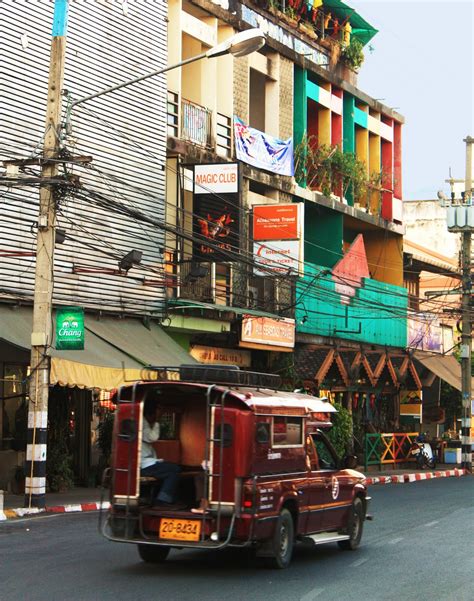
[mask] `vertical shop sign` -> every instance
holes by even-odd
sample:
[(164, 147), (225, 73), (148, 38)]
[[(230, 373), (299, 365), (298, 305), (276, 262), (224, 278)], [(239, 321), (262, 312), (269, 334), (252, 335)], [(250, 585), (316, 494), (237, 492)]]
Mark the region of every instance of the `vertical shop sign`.
[(84, 312), (83, 308), (77, 307), (63, 307), (56, 310), (56, 350), (83, 350), (85, 338), (84, 317)]
[(304, 203), (293, 203), (291, 204), (259, 205), (253, 206), (252, 230), (253, 234), (254, 274), (258, 276), (280, 275), (284, 274), (302, 276), (304, 272), (303, 266), (304, 256), (304, 238), (303, 233)]
[(238, 163), (233, 163), (195, 165), (194, 170), (193, 219), (193, 254), (195, 260), (223, 262), (233, 260), (232, 254), (238, 254), (240, 242), (240, 212)]

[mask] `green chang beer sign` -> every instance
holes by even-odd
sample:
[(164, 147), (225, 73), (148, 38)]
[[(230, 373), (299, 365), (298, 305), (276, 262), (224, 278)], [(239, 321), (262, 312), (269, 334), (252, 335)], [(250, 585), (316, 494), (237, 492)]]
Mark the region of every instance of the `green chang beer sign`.
[(56, 350), (83, 350), (85, 333), (84, 326), (84, 309), (77, 307), (63, 307), (56, 310)]

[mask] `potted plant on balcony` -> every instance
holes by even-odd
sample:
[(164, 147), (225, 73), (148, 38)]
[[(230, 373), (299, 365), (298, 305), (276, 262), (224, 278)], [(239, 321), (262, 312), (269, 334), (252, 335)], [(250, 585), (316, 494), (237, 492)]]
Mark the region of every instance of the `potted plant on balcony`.
[(278, 17), (281, 13), (279, 0), (267, 0), (266, 4), (266, 8), (268, 12)]
[(356, 73), (364, 61), (363, 44), (356, 38), (352, 36), (350, 43), (342, 49), (341, 54), (341, 58), (344, 64), (351, 69)]
[(317, 37), (314, 27), (311, 23), (306, 20), (302, 19), (299, 23), (299, 27), (300, 31), (312, 39), (316, 39)]
[(284, 13), (282, 13), (282, 17), (285, 22), (293, 28), (297, 28), (298, 24), (300, 18), (297, 12), (293, 6), (287, 6)]

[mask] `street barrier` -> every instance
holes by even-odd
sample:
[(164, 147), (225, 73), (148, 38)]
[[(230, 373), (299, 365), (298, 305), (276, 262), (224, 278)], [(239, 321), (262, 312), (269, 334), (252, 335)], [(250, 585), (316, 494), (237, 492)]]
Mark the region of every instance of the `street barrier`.
[(365, 435), (365, 442), (364, 446), (365, 452), (365, 457), (364, 461), (366, 470), (369, 465), (378, 465), (395, 464), (410, 461), (409, 450), (413, 441), (420, 433), (370, 433)]

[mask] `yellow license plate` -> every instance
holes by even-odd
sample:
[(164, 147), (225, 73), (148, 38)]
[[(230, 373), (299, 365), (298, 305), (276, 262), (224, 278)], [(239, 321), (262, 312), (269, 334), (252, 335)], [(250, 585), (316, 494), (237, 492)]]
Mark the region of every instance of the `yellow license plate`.
[(159, 535), (160, 539), (182, 540), (189, 541), (198, 541), (201, 530), (201, 522), (193, 520), (171, 519), (162, 518), (160, 522)]

